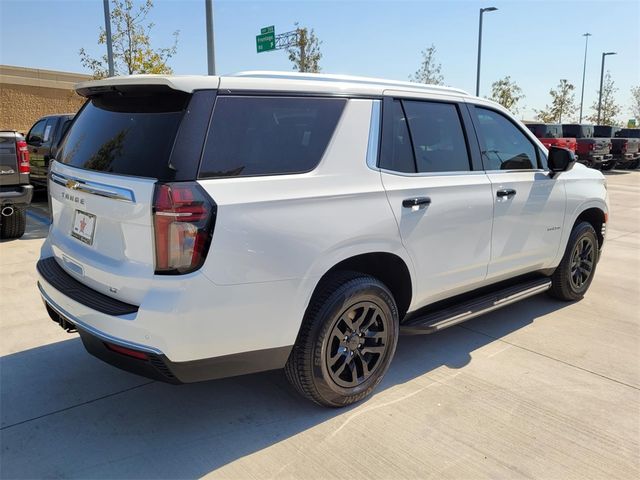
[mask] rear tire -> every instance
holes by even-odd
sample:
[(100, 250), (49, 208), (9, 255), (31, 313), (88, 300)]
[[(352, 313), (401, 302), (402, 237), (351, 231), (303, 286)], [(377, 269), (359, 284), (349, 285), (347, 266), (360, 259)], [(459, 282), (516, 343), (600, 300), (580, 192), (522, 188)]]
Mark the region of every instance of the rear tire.
[(13, 239), (22, 237), (25, 231), (26, 223), (26, 211), (24, 207), (20, 207), (14, 206), (14, 211), (10, 216), (6, 217), (2, 216), (0, 219), (0, 238), (5, 239)]
[(336, 272), (325, 279), (315, 292), (305, 314), (299, 334), (284, 370), (289, 381), (300, 394), (320, 405), (330, 407), (342, 407), (361, 400), (368, 396), (380, 382), (388, 369), (396, 348), (399, 329), (398, 310), (392, 294), (384, 284), (374, 277), (356, 272)]
[(549, 293), (554, 297), (566, 301), (582, 300), (594, 277), (599, 253), (596, 232), (589, 222), (581, 222), (575, 226), (571, 233), (563, 259), (552, 275), (552, 285)]

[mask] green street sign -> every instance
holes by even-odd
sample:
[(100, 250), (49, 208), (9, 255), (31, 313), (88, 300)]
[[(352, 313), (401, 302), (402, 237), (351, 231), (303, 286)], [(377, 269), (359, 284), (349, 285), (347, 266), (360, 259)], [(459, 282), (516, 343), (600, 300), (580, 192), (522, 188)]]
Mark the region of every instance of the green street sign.
[(256, 36), (256, 41), (257, 53), (265, 52), (268, 51), (275, 50), (275, 32), (263, 34)]
[(275, 29), (274, 25), (266, 27), (261, 28), (261, 34), (274, 33)]
[(636, 120), (634, 119), (629, 119), (628, 121), (627, 128), (635, 128), (636, 126)]

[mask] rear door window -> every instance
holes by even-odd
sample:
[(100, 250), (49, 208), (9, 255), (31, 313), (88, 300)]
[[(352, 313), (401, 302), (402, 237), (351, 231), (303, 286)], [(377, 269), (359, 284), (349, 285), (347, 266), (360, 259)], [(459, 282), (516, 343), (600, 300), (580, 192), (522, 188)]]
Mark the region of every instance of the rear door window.
[(385, 115), (383, 127), (383, 136), (382, 155), (379, 166), (384, 169), (395, 172), (410, 173), (415, 173), (416, 169), (414, 155), (406, 115), (400, 100), (394, 100), (390, 103), (391, 115)]
[(207, 138), (200, 169), (199, 178), (209, 178), (288, 174), (308, 172), (318, 165), (337, 125), (347, 100), (340, 98), (232, 96), (218, 96)]
[(179, 126), (190, 95), (183, 92), (172, 91), (171, 93), (140, 92), (132, 94), (120, 93), (100, 95), (90, 99), (79, 113), (59, 149), (58, 160), (67, 165), (95, 171), (161, 179), (173, 177), (169, 159)]
[(422, 101), (410, 101), (404, 100), (403, 104), (408, 120), (418, 173), (466, 171), (471, 170), (466, 142), (457, 108), (454, 104)]

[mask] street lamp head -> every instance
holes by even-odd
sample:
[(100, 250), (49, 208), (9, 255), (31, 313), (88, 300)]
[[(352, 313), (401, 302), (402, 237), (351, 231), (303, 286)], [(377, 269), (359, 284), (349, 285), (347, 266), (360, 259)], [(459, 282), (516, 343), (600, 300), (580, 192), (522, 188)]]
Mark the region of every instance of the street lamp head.
[(489, 12), (499, 10), (495, 7), (488, 7), (484, 8), (481, 8), (481, 12)]
[(603, 55), (615, 55), (618, 53), (616, 52), (607, 52), (603, 53)]
[(588, 33), (586, 33), (581, 36), (589, 37), (587, 36), (592, 36), (592, 34), (587, 32)]

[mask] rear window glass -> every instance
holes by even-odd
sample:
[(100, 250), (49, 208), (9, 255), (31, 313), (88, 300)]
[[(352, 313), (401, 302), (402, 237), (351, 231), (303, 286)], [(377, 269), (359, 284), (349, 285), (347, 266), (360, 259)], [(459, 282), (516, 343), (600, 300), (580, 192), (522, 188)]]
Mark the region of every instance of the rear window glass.
[(219, 96), (216, 102), (203, 156), (199, 178), (267, 175), (299, 173), (310, 171), (318, 165), (331, 138), (346, 103), (345, 98), (250, 97)]
[(616, 132), (616, 137), (625, 138), (640, 138), (640, 129), (626, 129), (626, 128)]
[(615, 135), (620, 129), (619, 127), (605, 126), (594, 126), (594, 136), (604, 138), (611, 138), (615, 136)]
[(560, 125), (526, 124), (527, 128), (538, 138), (562, 138), (562, 128)]
[(592, 125), (584, 125), (570, 124), (562, 126), (563, 132), (563, 137), (574, 138), (594, 138), (594, 129)]
[(171, 169), (169, 159), (176, 135), (189, 95), (181, 92), (169, 94), (139, 94), (129, 95), (121, 93), (104, 94), (90, 99), (78, 115), (71, 127), (60, 148), (57, 160), (72, 166), (95, 171), (162, 179), (171, 177)]

